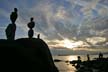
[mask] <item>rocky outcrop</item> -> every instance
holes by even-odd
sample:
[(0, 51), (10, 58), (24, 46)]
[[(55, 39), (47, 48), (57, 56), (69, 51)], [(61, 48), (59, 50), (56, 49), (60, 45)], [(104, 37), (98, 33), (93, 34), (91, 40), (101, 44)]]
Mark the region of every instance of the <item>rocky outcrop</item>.
[(49, 48), (45, 42), (41, 39), (31, 38), (32, 39), (26, 38), (20, 38), (22, 39), (12, 40), (5, 40), (1, 39), (0, 42), (0, 53), (1, 65), (0, 63), (1, 67), (1, 71), (2, 69), (5, 72), (5, 71), (18, 72), (16, 71), (20, 72), (18, 71), (23, 72), (27, 72), (25, 71), (30, 72), (58, 72), (58, 70), (54, 64)]

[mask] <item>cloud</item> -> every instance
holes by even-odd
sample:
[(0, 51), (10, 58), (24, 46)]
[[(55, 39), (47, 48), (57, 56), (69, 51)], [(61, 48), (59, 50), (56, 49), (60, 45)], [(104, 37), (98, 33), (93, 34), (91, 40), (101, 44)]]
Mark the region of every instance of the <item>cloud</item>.
[[(18, 0), (17, 2), (12, 0), (8, 1), (5, 1), (3, 0), (0, 4), (3, 2), (3, 6), (0, 7), (0, 16), (4, 17), (4, 20), (6, 20), (6, 22), (2, 22), (7, 24), (3, 26), (3, 27), (7, 26), (10, 22), (9, 20), (9, 16), (15, 6), (16, 7), (18, 8), (18, 18), (16, 22), (17, 27), (16, 38), (23, 37), (27, 37), (28, 29), (27, 24), (30, 20), (30, 17), (34, 17), (35, 25), (34, 31), (35, 33), (35, 38), (39, 32), (40, 35), (41, 33), (41, 37), (47, 40), (56, 40), (54, 39), (62, 40), (66, 38), (68, 39), (72, 39), (76, 38), (76, 40), (80, 40), (87, 43), (86, 40), (87, 38), (91, 38), (92, 41), (92, 37), (102, 37), (107, 39), (108, 33), (108, 24), (107, 26), (108, 20), (107, 14), (108, 16), (108, 9), (106, 4), (102, 3), (98, 0), (57, 0), (59, 1), (51, 0), (23, 0), (25, 1)], [(0, 21), (1, 23), (1, 18)], [(0, 26), (2, 26), (1, 24)], [(3, 28), (2, 30), (4, 30)]]
[(92, 18), (93, 17), (92, 12), (92, 10), (96, 8), (96, 4), (97, 5), (99, 0), (92, 0), (90, 3), (89, 1), (87, 5), (83, 7), (81, 11), (83, 12), (85, 17), (88, 18)]
[(85, 39), (87, 40), (87, 42), (93, 43), (91, 44), (96, 45), (98, 43), (105, 42), (106, 40), (106, 38), (102, 37), (93, 37)]
[(108, 16), (107, 14), (108, 12), (108, 8), (102, 8), (99, 10), (99, 14), (102, 16), (106, 16), (104, 15)]

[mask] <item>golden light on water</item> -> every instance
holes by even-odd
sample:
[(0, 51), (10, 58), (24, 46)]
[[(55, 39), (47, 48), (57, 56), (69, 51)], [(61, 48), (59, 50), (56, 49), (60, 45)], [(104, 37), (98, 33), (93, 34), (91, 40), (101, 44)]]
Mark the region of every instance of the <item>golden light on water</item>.
[(70, 61), (77, 60), (77, 56), (73, 56), (75, 55), (71, 56), (68, 56), (67, 60), (68, 59)]

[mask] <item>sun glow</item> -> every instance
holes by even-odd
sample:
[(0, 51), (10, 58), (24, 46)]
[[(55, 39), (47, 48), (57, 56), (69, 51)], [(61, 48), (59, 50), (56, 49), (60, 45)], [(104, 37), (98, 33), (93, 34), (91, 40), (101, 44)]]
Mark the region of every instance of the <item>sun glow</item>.
[(76, 42), (66, 39), (64, 41), (64, 45), (63, 46), (70, 49), (81, 46), (82, 45), (84, 44), (80, 41)]
[(74, 42), (69, 41), (71, 40), (65, 39), (64, 42), (64, 47), (71, 49), (77, 46), (74, 45)]
[(72, 50), (79, 48), (79, 47), (83, 48), (89, 46), (84, 42), (79, 40), (79, 41), (72, 40), (64, 38), (64, 40), (54, 40), (50, 42), (52, 43), (48, 42), (50, 47), (53, 48), (63, 48), (74, 49)]
[(67, 40), (64, 40), (64, 47), (69, 48), (73, 48), (72, 44), (69, 40), (65, 39)]

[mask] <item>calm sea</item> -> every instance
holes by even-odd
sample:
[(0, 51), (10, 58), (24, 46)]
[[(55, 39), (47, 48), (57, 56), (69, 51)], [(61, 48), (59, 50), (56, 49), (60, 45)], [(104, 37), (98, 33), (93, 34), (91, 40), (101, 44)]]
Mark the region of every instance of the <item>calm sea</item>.
[[(59, 69), (59, 72), (75, 72), (77, 70), (74, 68), (74, 66), (71, 65), (68, 61), (77, 60), (77, 56), (80, 56), (82, 61), (86, 61), (87, 59), (86, 55), (70, 55), (70, 56), (53, 56), (53, 59), (59, 59), (59, 60), (62, 60), (61, 62), (55, 62), (56, 67)], [(98, 57), (98, 55), (90, 55), (90, 58), (91, 60)], [(108, 55), (104, 55), (104, 57), (108, 57)], [(67, 61), (67, 62), (66, 62)]]

